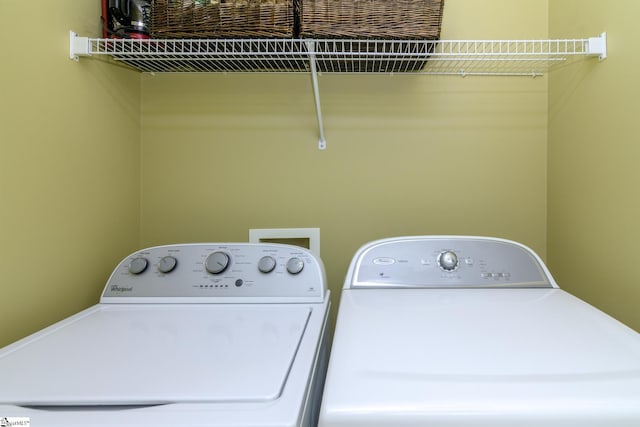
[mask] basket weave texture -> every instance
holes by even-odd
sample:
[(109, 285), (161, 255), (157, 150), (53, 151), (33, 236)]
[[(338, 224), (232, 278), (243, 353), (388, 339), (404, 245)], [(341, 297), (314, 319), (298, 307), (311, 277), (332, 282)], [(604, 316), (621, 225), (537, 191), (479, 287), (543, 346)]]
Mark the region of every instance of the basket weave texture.
[(150, 34), (152, 38), (246, 38), (250, 37), (263, 38), (289, 38), (294, 36), (294, 0), (152, 0), (151, 7)]
[(301, 0), (300, 36), (307, 38), (337, 38), (414, 39), (439, 40), (444, 0)]

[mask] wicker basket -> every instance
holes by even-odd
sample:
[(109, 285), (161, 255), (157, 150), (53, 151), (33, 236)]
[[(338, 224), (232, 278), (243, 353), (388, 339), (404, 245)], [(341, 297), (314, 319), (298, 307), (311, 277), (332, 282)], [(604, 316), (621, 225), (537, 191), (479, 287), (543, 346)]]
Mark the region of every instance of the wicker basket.
[(294, 36), (294, 0), (152, 0), (150, 30), (151, 38), (288, 38)]
[(300, 36), (312, 38), (357, 38), (380, 39), (411, 39), (434, 40), (439, 39), (444, 0), (301, 0)]

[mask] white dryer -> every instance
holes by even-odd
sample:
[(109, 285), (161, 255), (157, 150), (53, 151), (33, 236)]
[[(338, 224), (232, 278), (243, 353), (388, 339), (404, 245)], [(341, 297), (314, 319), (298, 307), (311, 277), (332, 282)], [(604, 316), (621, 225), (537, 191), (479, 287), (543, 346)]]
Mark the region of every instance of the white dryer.
[(415, 426), (443, 427), (462, 426), (485, 427), (615, 427), (640, 426), (640, 335), (602, 312), (560, 289), (539, 257), (527, 247), (514, 242), (494, 238), (433, 236), (387, 239), (367, 244), (357, 252), (350, 266), (342, 293), (322, 404), (319, 425), (323, 427), (382, 426), (396, 427)]
[(98, 304), (0, 350), (0, 417), (10, 425), (62, 426), (316, 426), (328, 354), (326, 336), (329, 299), (323, 264), (311, 252), (299, 247), (272, 244), (212, 243), (159, 246), (136, 252), (121, 262), (110, 277)]

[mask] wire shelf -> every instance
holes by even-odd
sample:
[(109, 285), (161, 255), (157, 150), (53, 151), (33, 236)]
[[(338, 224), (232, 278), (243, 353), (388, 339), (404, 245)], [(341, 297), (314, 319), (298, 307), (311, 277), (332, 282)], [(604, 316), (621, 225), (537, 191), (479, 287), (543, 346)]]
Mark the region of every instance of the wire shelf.
[(433, 41), (423, 40), (261, 39), (111, 39), (78, 37), (72, 32), (70, 56), (76, 60), (78, 56), (93, 55), (107, 55), (143, 72), (159, 73), (168, 72), (311, 72), (310, 61), (314, 61), (318, 73), (402, 73), (473, 75), (542, 75), (554, 64), (564, 62), (574, 56), (599, 56), (602, 60), (606, 55), (605, 34), (595, 38), (544, 40), (447, 40)]
[(318, 149), (326, 149), (326, 143), (319, 94), (318, 73), (406, 73), (452, 75), (494, 75), (541, 76), (554, 64), (562, 63), (573, 57), (584, 56), (598, 56), (601, 60), (606, 58), (606, 32), (597, 37), (581, 39), (535, 40), (368, 40), (334, 39), (112, 39), (80, 37), (70, 30), (70, 46), (69, 57), (77, 61), (83, 56), (101, 55), (110, 57), (142, 72), (154, 73), (219, 72), (277, 72), (310, 73), (312, 83), (318, 123)]

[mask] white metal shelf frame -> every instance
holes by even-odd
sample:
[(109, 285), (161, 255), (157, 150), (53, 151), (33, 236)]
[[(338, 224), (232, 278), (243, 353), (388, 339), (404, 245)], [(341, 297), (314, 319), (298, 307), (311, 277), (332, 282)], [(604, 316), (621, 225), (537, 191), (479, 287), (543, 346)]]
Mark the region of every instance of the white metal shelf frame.
[(175, 72), (279, 72), (310, 73), (312, 80), (320, 135), (319, 148), (326, 148), (321, 112), (317, 77), (319, 73), (384, 73), (454, 75), (462, 76), (481, 75), (537, 77), (543, 75), (554, 64), (563, 63), (573, 57), (597, 57), (601, 60), (606, 58), (606, 33), (591, 38), (543, 40), (362, 40), (336, 39), (110, 39), (81, 37), (70, 31), (70, 58), (77, 61), (81, 56), (104, 55), (143, 72), (156, 73)]

